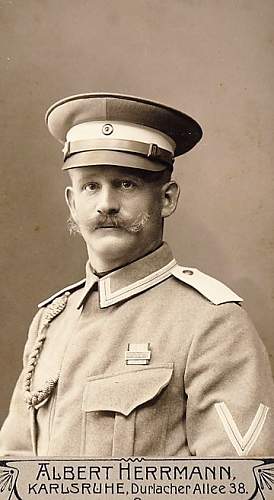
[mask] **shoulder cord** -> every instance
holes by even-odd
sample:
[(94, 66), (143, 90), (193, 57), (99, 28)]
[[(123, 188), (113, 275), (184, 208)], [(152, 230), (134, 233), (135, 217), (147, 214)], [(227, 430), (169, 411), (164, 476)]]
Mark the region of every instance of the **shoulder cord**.
[(50, 304), (45, 308), (40, 325), (39, 326), (36, 339), (29, 356), (28, 361), (24, 370), (23, 385), (25, 400), (29, 408), (34, 407), (38, 405), (48, 398), (57, 382), (57, 378), (49, 378), (42, 387), (42, 388), (36, 391), (31, 391), (31, 387), (36, 366), (42, 350), (45, 340), (46, 340), (47, 330), (51, 321), (65, 309), (70, 292), (65, 292), (65, 294), (60, 297), (58, 297)]

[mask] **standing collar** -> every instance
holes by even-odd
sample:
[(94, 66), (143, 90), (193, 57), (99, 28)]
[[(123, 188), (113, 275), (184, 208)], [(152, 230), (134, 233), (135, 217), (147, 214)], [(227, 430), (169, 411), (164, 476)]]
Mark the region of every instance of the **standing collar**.
[(142, 258), (127, 265), (111, 272), (101, 278), (95, 275), (89, 262), (86, 264), (86, 282), (81, 294), (78, 308), (84, 305), (89, 294), (96, 283), (98, 283), (99, 299), (101, 308), (105, 308), (127, 299), (150, 288), (166, 279), (172, 274), (171, 270), (176, 266), (176, 262), (168, 245), (164, 242), (158, 249)]

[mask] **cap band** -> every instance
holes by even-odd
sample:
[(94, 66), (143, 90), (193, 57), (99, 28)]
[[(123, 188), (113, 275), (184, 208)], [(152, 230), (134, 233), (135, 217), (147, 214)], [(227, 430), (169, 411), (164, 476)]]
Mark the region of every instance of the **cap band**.
[(140, 155), (144, 156), (153, 161), (158, 161), (172, 167), (174, 160), (173, 155), (171, 152), (159, 147), (157, 144), (149, 144), (138, 141), (134, 141), (118, 139), (99, 139), (95, 140), (90, 140), (66, 141), (63, 151), (64, 153), (64, 161), (73, 154), (82, 152), (104, 150), (111, 151), (115, 151)]
[(147, 157), (137, 154), (125, 152), (104, 150), (97, 150), (93, 151), (84, 151), (80, 153), (73, 154), (67, 158), (63, 165), (62, 169), (67, 170), (80, 167), (103, 166), (113, 166), (131, 168), (140, 169), (155, 172), (159, 172), (168, 169), (172, 171), (173, 167), (156, 160), (152, 161)]

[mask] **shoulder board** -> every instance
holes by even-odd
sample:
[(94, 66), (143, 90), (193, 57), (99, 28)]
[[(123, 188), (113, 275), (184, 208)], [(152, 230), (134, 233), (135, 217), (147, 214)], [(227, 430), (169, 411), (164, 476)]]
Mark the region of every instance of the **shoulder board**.
[(60, 296), (66, 292), (70, 292), (75, 291), (80, 288), (81, 288), (85, 285), (86, 279), (84, 278), (78, 282), (68, 286), (60, 290), (45, 300), (38, 304), (37, 308), (41, 308), (48, 305), (49, 304), (56, 298)]
[(193, 268), (188, 268), (177, 265), (171, 270), (172, 275), (181, 281), (185, 283), (195, 289), (206, 298), (215, 305), (219, 305), (228, 302), (241, 302), (244, 300), (240, 297), (224, 284), (212, 277), (203, 273), (197, 269)]

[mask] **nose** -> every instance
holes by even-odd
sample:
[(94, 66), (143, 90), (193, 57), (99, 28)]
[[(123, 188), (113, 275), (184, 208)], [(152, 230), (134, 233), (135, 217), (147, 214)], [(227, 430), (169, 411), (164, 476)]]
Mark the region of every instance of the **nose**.
[(100, 191), (100, 193), (97, 202), (97, 211), (99, 214), (106, 215), (112, 215), (118, 213), (120, 209), (119, 197), (118, 196), (114, 189), (113, 189), (109, 186), (104, 186)]

